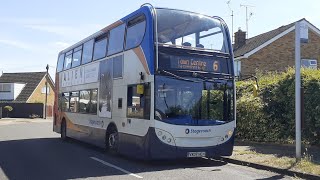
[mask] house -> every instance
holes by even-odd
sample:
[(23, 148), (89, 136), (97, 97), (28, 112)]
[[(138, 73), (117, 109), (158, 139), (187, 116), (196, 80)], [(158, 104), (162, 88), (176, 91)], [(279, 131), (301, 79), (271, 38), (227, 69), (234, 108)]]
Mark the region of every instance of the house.
[[(239, 29), (235, 34), (234, 52), (235, 64), (235, 73), (239, 76), (246, 76), (255, 74), (257, 70), (264, 72), (272, 71), (276, 71), (280, 72), (285, 70), (289, 67), (294, 67), (295, 63), (295, 22), (290, 24), (289, 24), (256, 36), (248, 39), (246, 39), (246, 32), (244, 32)], [(320, 68), (320, 30), (305, 19), (302, 19), (297, 22), (303, 22), (308, 28), (308, 32), (309, 41), (305, 44), (301, 43), (301, 58), (303, 66), (313, 68)]]
[[(0, 77), (0, 107), (7, 105), (15, 106), (19, 106), (19, 108), (27, 109), (31, 109), (32, 104), (39, 104), (43, 112), (43, 105), (45, 104), (46, 94), (46, 82), (48, 82), (47, 95), (47, 106), (52, 107), (54, 103), (54, 83), (51, 78), (50, 75), (46, 76), (46, 72), (26, 72), (24, 73), (3, 73)], [(34, 112), (27, 112), (24, 114), (31, 114)], [(42, 114), (39, 115), (42, 116)]]

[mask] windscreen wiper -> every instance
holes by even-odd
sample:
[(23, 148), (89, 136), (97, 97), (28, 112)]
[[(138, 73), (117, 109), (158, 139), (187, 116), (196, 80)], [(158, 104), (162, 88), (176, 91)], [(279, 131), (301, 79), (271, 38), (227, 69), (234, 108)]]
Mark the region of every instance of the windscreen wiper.
[(202, 71), (198, 71), (184, 70), (178, 70), (176, 71), (187, 72), (198, 73), (205, 74), (220, 75), (227, 76), (231, 76), (231, 74), (223, 73), (209, 72)]
[[(207, 78), (214, 79), (224, 79), (222, 80), (229, 79), (233, 79), (233, 78), (230, 74), (222, 73), (209, 72), (199, 71), (182, 70), (181, 70), (176, 70), (180, 72), (185, 72), (192, 73), (192, 76), (196, 76), (201, 78), (204, 79), (209, 79)], [(207, 77), (202, 74), (217, 75), (221, 75), (221, 77)]]
[(191, 82), (195, 82), (198, 83), (203, 81), (197, 81), (190, 79), (185, 78), (177, 75), (173, 73), (163, 70), (159, 71), (161, 72), (165, 72), (164, 73), (173, 77), (177, 79), (178, 79)]

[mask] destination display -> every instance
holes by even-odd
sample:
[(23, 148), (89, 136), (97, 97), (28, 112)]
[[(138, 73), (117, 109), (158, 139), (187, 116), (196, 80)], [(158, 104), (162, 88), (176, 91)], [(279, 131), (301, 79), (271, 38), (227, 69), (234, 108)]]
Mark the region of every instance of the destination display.
[(164, 70), (184, 70), (197, 71), (201, 71), (219, 73), (229, 73), (227, 63), (227, 59), (220, 57), (221, 58), (212, 57), (194, 56), (190, 56), (172, 55), (164, 53), (159, 53), (159, 69)]

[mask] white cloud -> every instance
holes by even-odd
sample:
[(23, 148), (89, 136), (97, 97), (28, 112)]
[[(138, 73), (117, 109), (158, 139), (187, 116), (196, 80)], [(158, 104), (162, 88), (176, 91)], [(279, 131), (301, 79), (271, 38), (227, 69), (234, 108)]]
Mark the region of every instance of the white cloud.
[(71, 46), (71, 44), (64, 42), (54, 42), (53, 44), (55, 48), (60, 49), (64, 49), (70, 46)]
[(6, 17), (0, 17), (0, 24), (17, 25), (26, 28), (35, 30), (49, 33), (57, 35), (65, 38), (70, 39), (75, 41), (80, 40), (88, 36), (105, 27), (105, 25), (97, 24), (78, 24), (70, 25), (72, 24), (65, 25), (60, 23), (57, 19), (51, 18), (36, 18), (28, 17), (24, 18)]
[(45, 24), (28, 24), (30, 25), (25, 25), (24, 27), (44, 32), (56, 34), (56, 35), (67, 38), (68, 39), (75, 40), (79, 40), (83, 39), (88, 36), (103, 28), (103, 26), (98, 24), (84, 24), (75, 26), (57, 25), (49, 24), (51, 25)]
[(74, 29), (70, 27), (64, 26), (48, 25), (25, 25), (25, 27), (36, 30), (52, 33), (63, 36), (65, 36), (73, 32), (74, 32), (75, 29)]
[(56, 19), (50, 18), (29, 18), (31, 17), (24, 18), (8, 17), (0, 17), (0, 23), (11, 24), (21, 25), (36, 24), (41, 24), (56, 23), (57, 21)]
[(0, 39), (0, 44), (8, 45), (11, 46), (22, 49), (29, 50), (33, 50), (34, 48), (29, 44), (25, 43), (21, 41), (15, 40), (4, 39)]

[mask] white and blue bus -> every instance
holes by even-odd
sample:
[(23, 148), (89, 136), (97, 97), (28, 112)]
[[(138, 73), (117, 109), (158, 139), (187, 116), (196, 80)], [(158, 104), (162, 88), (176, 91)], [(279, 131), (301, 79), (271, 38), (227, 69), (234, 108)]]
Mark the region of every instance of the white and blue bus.
[(155, 8), (150, 5), (144, 5), (136, 11), (59, 53), (56, 74), (56, 89), (53, 130), (60, 133), (62, 139), (72, 138), (106, 148), (108, 150), (132, 157), (144, 159), (158, 159), (198, 157), (230, 156), (233, 150), (236, 122), (235, 117), (235, 79), (233, 67), (233, 54), (231, 41), (228, 29), (225, 22), (220, 17), (213, 17), (187, 11), (164, 8)]

